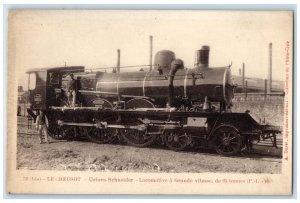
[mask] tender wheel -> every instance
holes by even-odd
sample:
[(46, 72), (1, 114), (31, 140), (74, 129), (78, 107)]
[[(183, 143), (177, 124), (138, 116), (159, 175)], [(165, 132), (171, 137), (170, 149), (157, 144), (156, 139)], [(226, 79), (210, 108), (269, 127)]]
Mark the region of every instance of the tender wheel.
[(117, 133), (117, 131), (113, 129), (103, 129), (94, 127), (90, 129), (86, 132), (87, 137), (92, 141), (101, 144), (111, 143), (116, 137)]
[(124, 141), (130, 145), (137, 147), (145, 147), (149, 146), (154, 143), (155, 139), (156, 139), (157, 135), (150, 134), (146, 134), (146, 132), (145, 131), (141, 131), (134, 129), (124, 129), (120, 130), (121, 135)]
[(215, 149), (217, 152), (218, 153), (225, 156), (230, 156), (239, 153), (242, 147), (242, 139), (238, 132), (234, 127), (230, 126), (222, 126), (218, 128), (214, 134), (215, 134)]
[(170, 149), (176, 151), (180, 151), (185, 149), (191, 142), (190, 138), (187, 133), (175, 131), (168, 131), (164, 133), (164, 141), (166, 146)]

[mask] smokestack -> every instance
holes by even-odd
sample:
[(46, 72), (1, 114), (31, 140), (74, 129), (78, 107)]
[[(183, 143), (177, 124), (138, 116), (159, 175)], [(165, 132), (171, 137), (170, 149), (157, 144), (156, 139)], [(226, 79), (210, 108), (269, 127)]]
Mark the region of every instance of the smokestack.
[(209, 64), (209, 55), (210, 47), (208, 46), (201, 46), (203, 47), (199, 50), (197, 50), (196, 54), (197, 54), (196, 58), (197, 62), (196, 61), (196, 66), (200, 68), (208, 68)]
[(242, 66), (242, 91), (244, 94), (245, 90), (245, 63), (243, 63)]
[(153, 45), (153, 37), (151, 34), (149, 38), (150, 40), (150, 61), (149, 66), (150, 64), (150, 70), (152, 70), (152, 59)]
[(117, 73), (120, 73), (120, 49), (118, 49), (117, 52)]
[(270, 94), (272, 90), (272, 43), (269, 43), (269, 62), (268, 77), (268, 94)]

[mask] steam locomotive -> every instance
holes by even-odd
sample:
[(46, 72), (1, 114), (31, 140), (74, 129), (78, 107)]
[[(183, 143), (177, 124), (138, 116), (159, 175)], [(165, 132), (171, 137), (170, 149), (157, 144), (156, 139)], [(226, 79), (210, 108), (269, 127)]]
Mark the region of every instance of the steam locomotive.
[[(198, 145), (215, 149), (219, 154), (227, 156), (234, 155), (244, 150), (251, 150), (253, 141), (271, 139), (273, 146), (277, 148), (276, 135), (281, 132), (277, 126), (262, 125), (256, 122), (248, 112), (240, 113), (231, 112), (232, 101), (235, 87), (233, 83), (230, 66), (213, 68), (209, 66), (209, 46), (204, 46), (196, 52), (196, 62), (194, 68), (189, 69), (184, 67), (184, 62), (176, 57), (174, 52), (167, 50), (157, 52), (154, 59), (153, 69), (133, 72), (122, 72), (117, 68), (111, 73), (100, 71), (87, 72), (83, 66), (60, 67), (29, 70), (29, 93), (30, 107), (27, 111), (34, 119), (39, 111), (44, 111), (49, 121), (49, 135), (55, 139), (65, 139), (71, 136), (85, 136), (95, 143), (109, 143), (118, 138), (133, 146), (140, 147), (145, 147), (157, 142), (165, 145), (172, 150), (179, 151), (191, 146)], [(76, 103), (72, 105), (67, 95), (69, 74), (74, 74), (77, 84)]]

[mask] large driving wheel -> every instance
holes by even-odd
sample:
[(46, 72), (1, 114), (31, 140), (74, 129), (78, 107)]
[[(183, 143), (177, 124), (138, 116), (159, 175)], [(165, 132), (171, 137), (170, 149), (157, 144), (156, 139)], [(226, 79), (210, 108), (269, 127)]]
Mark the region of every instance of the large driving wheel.
[(191, 139), (189, 135), (188, 137), (188, 134), (180, 131), (166, 131), (164, 134), (164, 142), (166, 146), (170, 149), (175, 151), (179, 151), (183, 150), (191, 143)]
[(88, 138), (92, 141), (96, 143), (101, 144), (111, 143), (117, 136), (117, 131), (114, 129), (103, 129), (94, 127), (90, 129), (89, 129), (87, 133), (86, 134)]
[(237, 129), (233, 127), (228, 125), (223, 125), (225, 126), (221, 126), (215, 131), (214, 136), (215, 134), (215, 149), (217, 152), (218, 153), (225, 156), (231, 156), (236, 154), (239, 153), (242, 147), (242, 139), (240, 135), (239, 134)]
[(154, 143), (155, 139), (156, 139), (157, 135), (153, 134), (147, 134), (146, 131), (141, 131), (134, 129), (121, 129), (120, 132), (121, 135), (124, 140), (124, 141), (130, 145), (137, 147), (145, 147), (149, 146)]
[(155, 108), (154, 104), (150, 101), (146, 99), (139, 99), (133, 98), (135, 99), (132, 99), (126, 102), (126, 108), (129, 109), (144, 108)]

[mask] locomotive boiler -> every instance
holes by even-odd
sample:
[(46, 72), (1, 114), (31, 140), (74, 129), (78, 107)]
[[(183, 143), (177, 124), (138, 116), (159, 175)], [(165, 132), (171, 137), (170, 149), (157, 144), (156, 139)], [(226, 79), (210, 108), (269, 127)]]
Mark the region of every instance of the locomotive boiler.
[(109, 73), (98, 75), (95, 89), (100, 95), (103, 91), (102, 97), (111, 98), (115, 95), (120, 95), (127, 96), (131, 100), (125, 100), (125, 106), (128, 108), (143, 108), (166, 107), (166, 105), (173, 106), (177, 108), (183, 105), (189, 105), (189, 107), (195, 102), (204, 102), (205, 98), (212, 102), (221, 102), (222, 108), (221, 110), (225, 111), (230, 107), (233, 96), (233, 90), (234, 86), (232, 80), (230, 69), (227, 67), (212, 68), (208, 66), (209, 46), (203, 46), (199, 53), (197, 63), (195, 68), (189, 69), (184, 68), (184, 64), (182, 60), (175, 58), (175, 54), (171, 51), (165, 50), (158, 52), (155, 57), (154, 70), (133, 72), (115, 73)]
[[(254, 120), (248, 112), (242, 113), (235, 113), (231, 112), (232, 101), (235, 87), (232, 80), (230, 66), (213, 68), (209, 66), (209, 46), (204, 46), (197, 52), (195, 67), (191, 68), (186, 68), (183, 61), (175, 56), (174, 52), (167, 50), (158, 51), (155, 56), (153, 69), (130, 72), (114, 71), (110, 73), (101, 71), (85, 72), (82, 66), (35, 69), (29, 70), (29, 88), (31, 105), (28, 111), (34, 118), (39, 110), (44, 110), (49, 122), (49, 134), (56, 139), (64, 139), (70, 136), (86, 136), (92, 141), (99, 143), (109, 143), (117, 139), (138, 147), (145, 147), (157, 142), (165, 145), (172, 150), (178, 151), (190, 146), (199, 145), (214, 149), (222, 155), (234, 155), (246, 149), (251, 150), (253, 140), (271, 139), (276, 148), (276, 135), (281, 130), (275, 126), (261, 125)], [(76, 104), (70, 105), (70, 100), (67, 96), (68, 76), (73, 73), (78, 84)]]

